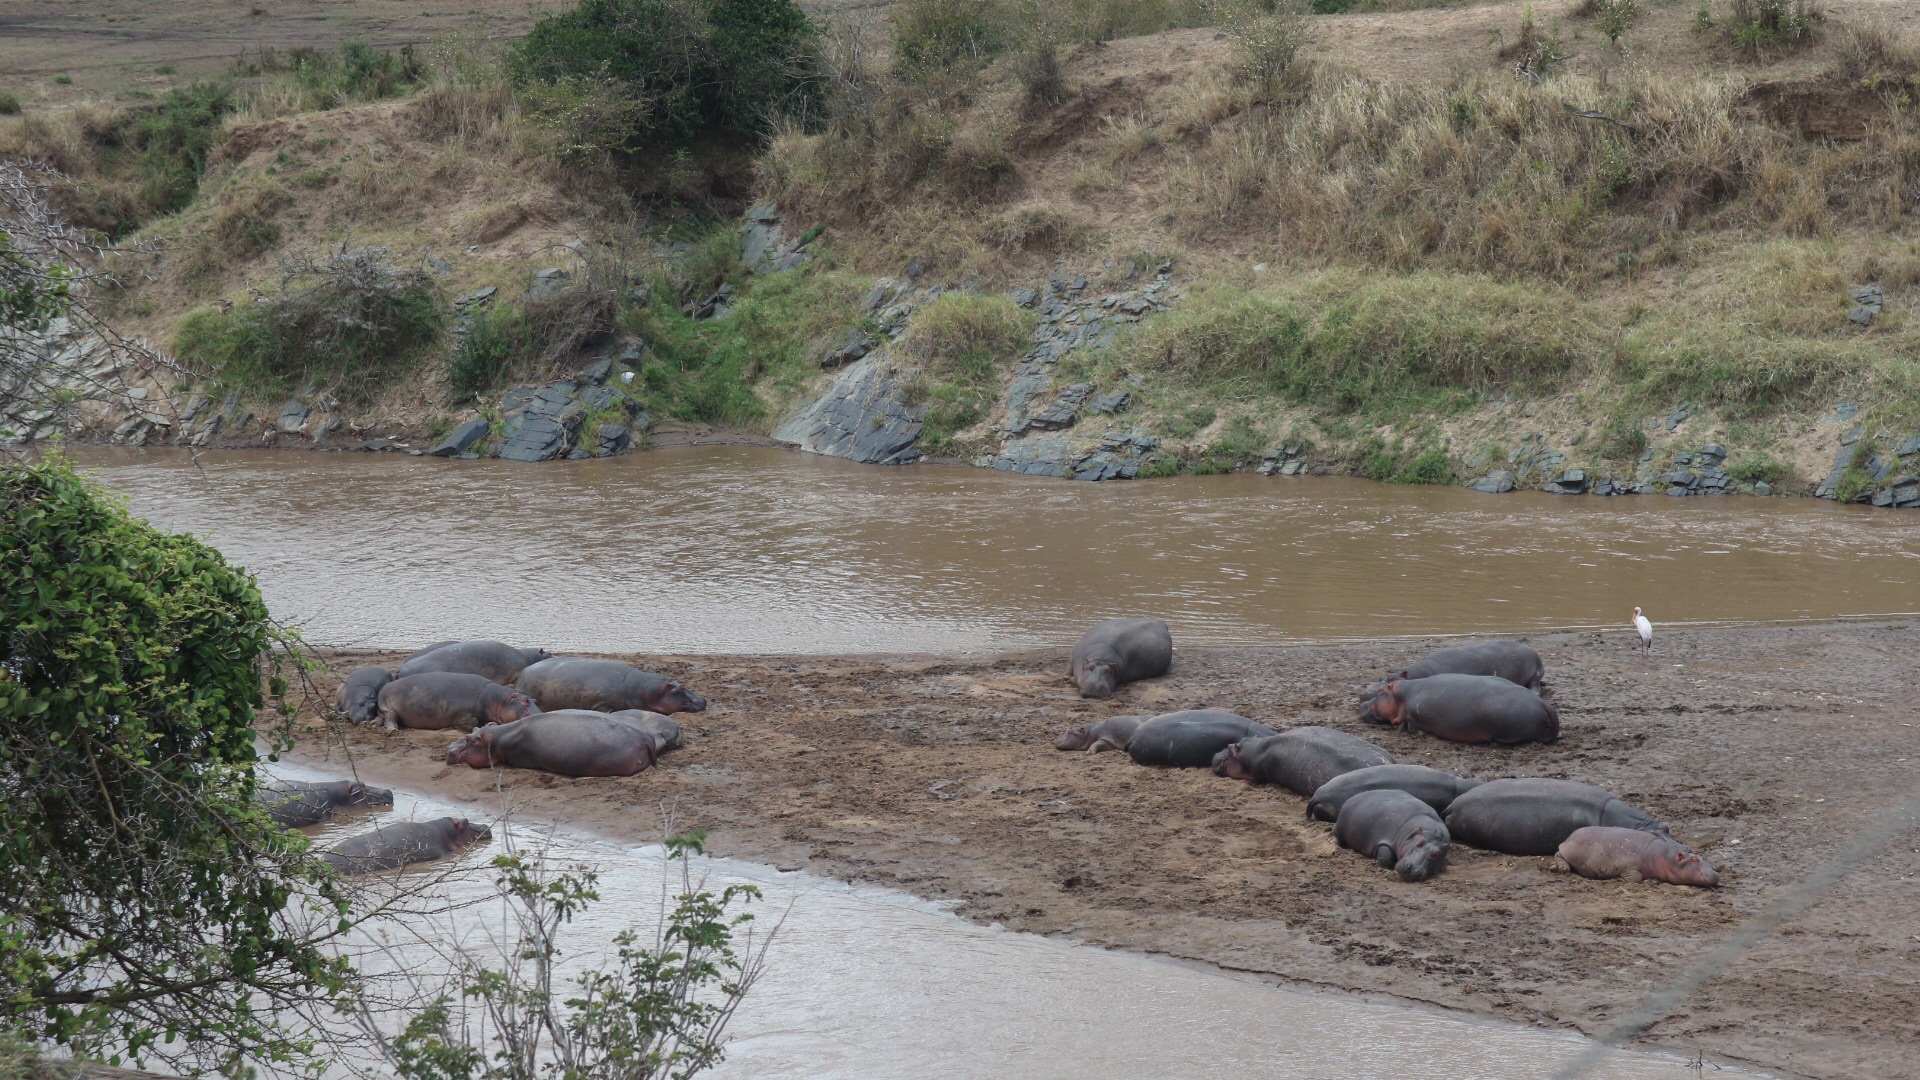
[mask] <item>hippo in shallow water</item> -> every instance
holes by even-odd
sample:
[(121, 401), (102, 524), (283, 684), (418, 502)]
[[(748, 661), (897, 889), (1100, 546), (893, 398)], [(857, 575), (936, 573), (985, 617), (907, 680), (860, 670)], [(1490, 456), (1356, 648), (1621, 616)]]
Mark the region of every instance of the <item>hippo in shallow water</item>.
[(1395, 760), (1389, 752), (1357, 736), (1322, 726), (1301, 726), (1268, 737), (1252, 738), (1224, 747), (1211, 762), (1214, 774), (1261, 784), (1275, 784), (1301, 795), (1309, 795), (1336, 776), (1371, 767), (1390, 764)]
[(578, 658), (553, 658), (528, 666), (520, 675), (518, 687), (540, 704), (542, 711), (583, 710), (608, 713), (629, 710), (644, 710), (664, 714), (705, 711), (708, 702), (675, 679), (649, 673), (621, 661)]
[(349, 780), (320, 782), (278, 781), (256, 788), (255, 799), (265, 806), (271, 818), (278, 824), (294, 828), (316, 825), (331, 819), (340, 807), (391, 807), (394, 802), (392, 790), (371, 787)]
[(1172, 644), (1168, 626), (1161, 619), (1146, 617), (1123, 617), (1104, 620), (1087, 631), (1072, 650), (1069, 674), (1083, 697), (1108, 698), (1121, 684), (1165, 675), (1171, 666)]
[(677, 722), (667, 715), (646, 710), (623, 710), (607, 714), (613, 719), (639, 728), (653, 736), (656, 758), (668, 751), (678, 749), (682, 746), (682, 728)]
[(448, 765), (465, 764), (476, 769), (500, 766), (528, 769), (576, 777), (635, 775), (651, 766), (658, 757), (660, 732), (601, 712), (582, 710), (562, 710), (539, 714), (509, 723), (482, 727), (450, 745), (445, 755)]
[(1340, 809), (1346, 800), (1364, 791), (1377, 790), (1398, 790), (1412, 795), (1442, 814), (1459, 795), (1478, 786), (1481, 781), (1462, 778), (1446, 772), (1420, 765), (1402, 764), (1386, 764), (1351, 771), (1332, 778), (1311, 793), (1308, 799), (1308, 816), (1314, 819), (1330, 822), (1337, 820)]
[(371, 831), (350, 837), (320, 855), (320, 859), (341, 874), (357, 874), (393, 869), (442, 858), (473, 844), (490, 840), (491, 834), (488, 826), (471, 824), (466, 818), (444, 817), (424, 822), (400, 822), (383, 825)]
[(1201, 709), (1175, 712), (1154, 717), (1140, 724), (1128, 740), (1126, 750), (1135, 762), (1144, 765), (1183, 768), (1201, 768), (1209, 766), (1216, 755), (1228, 745), (1249, 738), (1272, 735), (1273, 731), (1245, 717), (1221, 709)]
[(1559, 718), (1553, 705), (1526, 688), (1494, 676), (1443, 674), (1419, 679), (1391, 680), (1368, 702), (1363, 713), (1366, 718), (1403, 727), (1408, 732), (1426, 732), (1444, 740), (1463, 743), (1493, 743), (1507, 745), (1529, 742), (1552, 742), (1559, 736)]
[(1344, 803), (1334, 826), (1334, 835), (1339, 845), (1377, 859), (1381, 865), (1394, 869), (1403, 880), (1424, 881), (1444, 867), (1450, 847), (1449, 829), (1429, 804), (1405, 792), (1389, 789), (1376, 789), (1355, 794)]
[(1062, 734), (1054, 744), (1057, 750), (1099, 752), (1105, 750), (1125, 750), (1135, 730), (1149, 718), (1137, 715), (1122, 715), (1074, 726)]
[(1442, 674), (1478, 675), (1496, 677), (1538, 691), (1544, 682), (1544, 665), (1537, 651), (1525, 644), (1513, 641), (1484, 641), (1441, 649), (1381, 680), (1368, 695), (1376, 692), (1392, 679), (1419, 679)]
[(541, 711), (529, 696), (479, 675), (447, 672), (431, 672), (394, 679), (379, 694), (379, 717), (386, 727), (434, 730), (452, 728), (470, 729), (481, 724), (508, 722)]
[(474, 640), (444, 644), (404, 661), (396, 673), (400, 677), (433, 672), (454, 672), (480, 675), (503, 685), (512, 685), (527, 666), (552, 658), (552, 654), (540, 649), (518, 649), (496, 641)]
[(1617, 878), (1633, 882), (1650, 881), (1705, 887), (1717, 886), (1719, 879), (1716, 871), (1699, 856), (1673, 840), (1636, 829), (1605, 826), (1590, 826), (1576, 830), (1557, 848), (1556, 855), (1569, 869), (1583, 877), (1595, 879)]
[(1517, 778), (1488, 781), (1457, 797), (1449, 807), (1444, 817), (1453, 836), (1471, 845), (1513, 855), (1551, 855), (1578, 829), (1602, 825), (1640, 830), (1671, 841), (1667, 826), (1604, 789), (1578, 782), (1541, 778)]
[(378, 716), (378, 696), (382, 688), (393, 680), (393, 674), (387, 669), (376, 666), (361, 666), (352, 670), (341, 683), (337, 704), (350, 721), (356, 723), (370, 723)]

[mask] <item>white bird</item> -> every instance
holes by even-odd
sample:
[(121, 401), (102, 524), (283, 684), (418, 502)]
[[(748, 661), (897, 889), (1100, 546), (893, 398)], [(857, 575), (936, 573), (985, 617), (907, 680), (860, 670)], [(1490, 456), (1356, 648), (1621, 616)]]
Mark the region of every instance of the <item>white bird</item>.
[(1643, 615), (1641, 607), (1635, 607), (1633, 624), (1643, 645), (1643, 652), (1650, 652), (1653, 631), (1650, 621)]

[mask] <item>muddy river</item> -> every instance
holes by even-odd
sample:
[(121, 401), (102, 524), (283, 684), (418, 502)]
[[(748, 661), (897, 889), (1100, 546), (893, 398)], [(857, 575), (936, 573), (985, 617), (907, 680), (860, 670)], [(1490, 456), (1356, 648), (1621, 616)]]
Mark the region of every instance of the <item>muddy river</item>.
[[(726, 1063), (709, 1074), (719, 1080), (871, 1080), (882, 1077), (1137, 1080), (1233, 1075), (1286, 1080), (1428, 1076), (1465, 1080), (1537, 1080), (1574, 1059), (1588, 1044), (1575, 1037), (1336, 994), (1309, 993), (1197, 965), (1186, 965), (971, 924), (936, 904), (890, 890), (852, 885), (732, 860), (696, 858), (696, 872), (712, 888), (749, 882), (765, 892), (751, 907), (762, 929), (778, 923), (765, 974), (734, 1019)], [(460, 856), (455, 867), (401, 875), (458, 910), (458, 916), (415, 918), (363, 940), (356, 964), (364, 971), (404, 969), (428, 980), (452, 942), (495, 967), (508, 918), (483, 866), (501, 851), (542, 852), (550, 867), (591, 866), (604, 901), (567, 927), (560, 940), (566, 973), (601, 965), (609, 939), (625, 928), (652, 931), (667, 878), (662, 849), (498, 817), (499, 806), (462, 806), (401, 791), (391, 817), (423, 820), (450, 814), (494, 821), (494, 841)], [(1598, 1080), (1656, 1080), (1686, 1075), (1677, 1057), (1615, 1050), (1580, 1075)], [(352, 813), (313, 832), (322, 846), (390, 817)], [(295, 778), (324, 779), (326, 772), (282, 765), (277, 771)], [(1756, 1078), (1757, 1073), (1717, 1068), (1715, 1075)]]
[(439, 638), (485, 636), (558, 650), (700, 653), (968, 652), (1070, 642), (1093, 620), (1126, 611), (1164, 616), (1182, 644), (1237, 644), (1624, 626), (1637, 604), (1658, 624), (1720, 624), (1920, 612), (1920, 516), (1803, 499), (1507, 496), (1329, 478), (1266, 478), (1248, 474), (1092, 485), (933, 465), (883, 469), (760, 447), (698, 447), (543, 466), (351, 453), (217, 452), (80, 449), (74, 454), (156, 525), (199, 533), (258, 576), (272, 609), (326, 647), (403, 648)]

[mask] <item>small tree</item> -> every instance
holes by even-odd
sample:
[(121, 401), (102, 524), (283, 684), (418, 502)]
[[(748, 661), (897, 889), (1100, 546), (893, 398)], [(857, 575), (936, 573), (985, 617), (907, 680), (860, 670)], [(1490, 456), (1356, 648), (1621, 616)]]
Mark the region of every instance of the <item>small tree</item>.
[(300, 1008), (339, 983), (344, 967), (317, 947), (347, 913), (299, 837), (272, 824), (254, 804), (254, 715), (264, 702), (262, 659), (271, 639), (267, 612), (253, 580), (195, 537), (165, 534), (143, 524), (56, 459), (42, 464), (0, 464), (0, 940), (0, 1025), (81, 1053), (117, 1052), (203, 1066), (250, 1058), (287, 1059), (307, 1048), (277, 1025), (275, 1010)]

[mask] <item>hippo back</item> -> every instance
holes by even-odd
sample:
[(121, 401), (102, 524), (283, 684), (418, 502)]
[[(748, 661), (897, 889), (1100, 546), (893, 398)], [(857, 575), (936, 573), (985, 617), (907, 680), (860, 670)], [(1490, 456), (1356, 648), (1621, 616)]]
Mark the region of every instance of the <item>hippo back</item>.
[(1382, 748), (1357, 736), (1324, 726), (1303, 726), (1285, 731), (1271, 737), (1250, 741), (1241, 747), (1243, 755), (1251, 761), (1256, 776), (1263, 782), (1277, 784), (1300, 795), (1309, 795), (1333, 778), (1356, 770), (1393, 763), (1394, 757)]
[(659, 733), (632, 720), (620, 718), (602, 712), (570, 709), (537, 714), (512, 723), (486, 728), (499, 759), (507, 766), (576, 777), (632, 775), (652, 765), (657, 750)]
[(558, 657), (529, 665), (519, 675), (518, 688), (532, 698), (544, 711), (583, 710), (609, 713), (642, 707), (650, 680), (661, 679), (624, 662), (586, 658)]
[[(458, 819), (447, 817), (424, 822), (403, 822), (391, 823), (348, 838), (320, 856), (322, 860), (339, 872), (350, 874), (392, 869), (445, 857), (454, 850), (460, 829)], [(488, 835), (484, 827), (474, 831), (481, 840)]]
[(1417, 679), (1439, 674), (1479, 675), (1496, 677), (1530, 688), (1539, 686), (1543, 679), (1544, 665), (1537, 651), (1523, 643), (1511, 641), (1486, 641), (1441, 649), (1404, 668), (1400, 678)]
[(1445, 813), (1452, 836), (1474, 846), (1514, 855), (1551, 855), (1578, 829), (1592, 825), (1615, 824), (1667, 836), (1667, 830), (1659, 822), (1601, 788), (1571, 781), (1541, 778), (1520, 778), (1489, 781), (1457, 797)]
[(1324, 821), (1335, 821), (1346, 800), (1364, 791), (1389, 789), (1407, 792), (1443, 815), (1457, 797), (1482, 783), (1425, 766), (1405, 764), (1384, 764), (1344, 773), (1327, 781), (1309, 796), (1308, 811), (1310, 817)]
[(1552, 742), (1559, 736), (1558, 716), (1552, 705), (1528, 688), (1495, 676), (1460, 674), (1439, 674), (1420, 679), (1408, 679), (1398, 684), (1406, 703), (1401, 725), (1409, 732), (1426, 732), (1451, 741), (1511, 744), (1531, 741)]
[(1245, 739), (1274, 735), (1271, 730), (1247, 718), (1224, 710), (1204, 709), (1180, 711), (1154, 717), (1136, 728), (1127, 744), (1127, 753), (1139, 764), (1165, 767), (1201, 768), (1210, 766), (1215, 755), (1227, 746)]
[(522, 650), (491, 640), (456, 641), (406, 660), (397, 671), (399, 678), (431, 672), (448, 672), (478, 675), (507, 686), (513, 684), (528, 662)]

